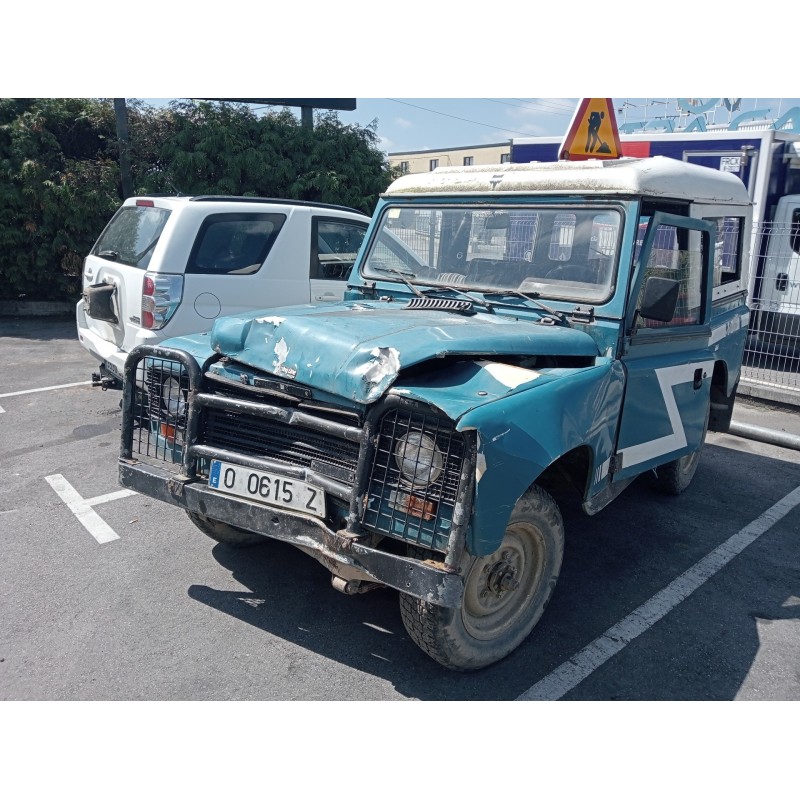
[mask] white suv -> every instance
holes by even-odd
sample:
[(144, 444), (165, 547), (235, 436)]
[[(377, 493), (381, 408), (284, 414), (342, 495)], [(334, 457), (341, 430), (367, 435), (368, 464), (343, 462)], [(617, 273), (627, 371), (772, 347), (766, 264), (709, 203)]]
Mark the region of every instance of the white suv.
[(342, 299), (350, 271), (371, 219), (359, 212), (345, 207), (310, 202), (242, 197), (199, 196), (195, 197), (137, 197), (126, 200), (103, 231), (83, 264), (83, 295), (76, 308), (78, 339), (100, 362), (100, 372), (93, 374), (93, 382), (105, 388), (121, 388), (124, 362), (129, 352), (139, 344), (156, 344), (170, 337), (209, 330), (217, 317), (270, 307), (333, 302)]

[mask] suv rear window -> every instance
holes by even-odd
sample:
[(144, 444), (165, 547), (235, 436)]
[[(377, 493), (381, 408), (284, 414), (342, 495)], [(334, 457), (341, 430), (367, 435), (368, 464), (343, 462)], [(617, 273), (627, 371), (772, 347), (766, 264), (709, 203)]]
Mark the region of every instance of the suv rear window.
[(123, 206), (117, 212), (99, 238), (91, 253), (127, 265), (143, 269), (147, 268), (156, 245), (171, 212), (162, 208), (142, 206)]
[(253, 274), (261, 267), (276, 239), (286, 219), (286, 215), (274, 213), (224, 213), (209, 215), (203, 223), (193, 246), (186, 269), (186, 273), (221, 274)]

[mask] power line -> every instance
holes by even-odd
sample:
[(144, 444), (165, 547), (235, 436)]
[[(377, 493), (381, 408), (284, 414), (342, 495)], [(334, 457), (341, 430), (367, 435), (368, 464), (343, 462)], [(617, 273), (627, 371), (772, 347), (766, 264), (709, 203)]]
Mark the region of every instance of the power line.
[(503, 131), (507, 133), (514, 133), (525, 136), (530, 136), (535, 135), (528, 132), (524, 132), (502, 127), (467, 119), (431, 109), (419, 106), (392, 98), (386, 98), (391, 101), (431, 113), (468, 123)]
[(575, 109), (566, 110), (559, 107), (553, 108), (544, 107), (542, 108), (537, 105), (543, 101), (535, 101), (535, 103), (527, 103), (524, 105), (498, 100), (491, 98), (482, 98), (487, 101), (512, 107), (512, 108), (531, 109), (543, 114), (553, 114), (563, 116), (570, 113)]
[(518, 98), (511, 98), (517, 100), (520, 102), (532, 105), (534, 104), (541, 104), (547, 106), (551, 106), (564, 112), (569, 113), (575, 111), (575, 105), (565, 102), (556, 101), (548, 99), (537, 98), (535, 101), (531, 101)]

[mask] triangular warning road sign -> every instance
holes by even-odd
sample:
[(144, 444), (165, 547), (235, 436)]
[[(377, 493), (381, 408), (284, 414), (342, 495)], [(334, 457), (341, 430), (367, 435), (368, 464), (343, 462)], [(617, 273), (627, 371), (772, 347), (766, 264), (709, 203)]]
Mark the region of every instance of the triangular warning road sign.
[(580, 102), (559, 150), (559, 160), (615, 159), (621, 157), (621, 147), (617, 123), (611, 98), (584, 98)]

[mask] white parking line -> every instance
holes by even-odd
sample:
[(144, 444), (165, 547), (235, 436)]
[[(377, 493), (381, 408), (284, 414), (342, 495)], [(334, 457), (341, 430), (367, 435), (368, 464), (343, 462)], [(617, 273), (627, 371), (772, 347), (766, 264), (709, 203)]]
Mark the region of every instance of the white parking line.
[[(82, 381), (79, 382), (32, 389), (0, 394), (0, 398), (16, 396), (64, 388), (87, 385), (93, 383), (90, 381)], [(4, 408), (0, 405), (0, 414), (6, 413)]]
[(97, 541), (102, 544), (120, 538), (115, 532), (90, 506), (96, 505), (136, 494), (133, 490), (121, 490), (85, 500), (61, 474), (49, 475), (45, 479), (82, 524)]
[(45, 387), (0, 394), (0, 398), (16, 396), (27, 394), (66, 388), (91, 384), (91, 381), (83, 381), (79, 382)]
[(649, 600), (519, 696), (516, 700), (558, 700), (592, 674), (596, 669), (622, 650), (632, 641), (655, 624), (791, 511), (800, 504), (800, 485), (752, 522), (682, 574)]

